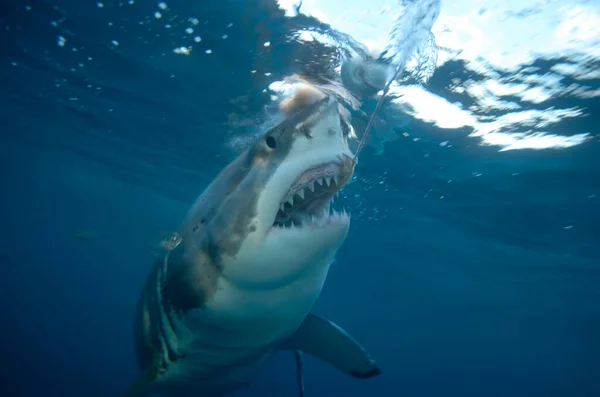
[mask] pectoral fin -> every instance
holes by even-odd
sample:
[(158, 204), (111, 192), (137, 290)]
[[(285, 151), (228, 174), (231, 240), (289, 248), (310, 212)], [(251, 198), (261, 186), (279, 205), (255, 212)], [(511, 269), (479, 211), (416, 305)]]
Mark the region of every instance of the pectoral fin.
[(291, 350), (299, 350), (327, 362), (342, 371), (357, 378), (370, 378), (380, 374), (380, 369), (370, 357), (364, 348), (342, 329), (331, 321), (309, 314), (294, 335), (284, 342), (281, 348)]

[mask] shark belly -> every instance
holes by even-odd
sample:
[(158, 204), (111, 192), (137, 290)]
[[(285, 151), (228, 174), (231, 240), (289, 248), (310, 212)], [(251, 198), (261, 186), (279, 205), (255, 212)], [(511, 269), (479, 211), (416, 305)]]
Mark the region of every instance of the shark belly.
[(173, 330), (170, 343), (174, 346), (180, 358), (172, 362), (169, 368), (169, 375), (156, 385), (177, 390), (177, 395), (194, 395), (223, 396), (248, 384), (281, 343), (295, 333), (311, 310), (322, 289), (332, 259), (329, 255), (306, 266), (305, 271), (288, 284), (265, 288), (246, 288), (234, 284), (225, 279), (220, 280), (218, 291), (204, 308), (195, 310), (184, 316), (170, 315), (169, 320)]

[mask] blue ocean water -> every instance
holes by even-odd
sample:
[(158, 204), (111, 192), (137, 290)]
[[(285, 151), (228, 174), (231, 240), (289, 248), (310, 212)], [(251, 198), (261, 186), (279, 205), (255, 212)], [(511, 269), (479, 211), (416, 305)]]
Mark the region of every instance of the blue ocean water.
[[(2, 368), (0, 394), (4, 396), (110, 396), (121, 392), (138, 374), (133, 347), (133, 316), (137, 298), (155, 256), (150, 247), (161, 233), (175, 229), (199, 193), (257, 132), (270, 102), (269, 85), (293, 73), (329, 77), (334, 50), (320, 42), (290, 39), (299, 30), (322, 32), (329, 28), (314, 15), (287, 16), (275, 1), (169, 1), (165, 8), (154, 1), (5, 1), (0, 10), (1, 61), (0, 66), (0, 156), (3, 191), (0, 213), (0, 303)], [(350, 233), (334, 264), (314, 312), (338, 322), (366, 347), (382, 369), (382, 376), (368, 380), (355, 380), (308, 356), (305, 363), (307, 396), (600, 396), (600, 218), (599, 83), (597, 50), (579, 58), (571, 52), (533, 59), (516, 70), (471, 68), (460, 56), (439, 65), (422, 89), (477, 116), (479, 124), (443, 126), (422, 113), (429, 108), (413, 103), (380, 115), (393, 134), (374, 130), (376, 142), (364, 149), (353, 180), (340, 199), (353, 217)], [(296, 396), (293, 356), (280, 353), (272, 360), (250, 388), (235, 396)], [(531, 119), (512, 124), (506, 122), (511, 107), (483, 107), (480, 102), (493, 94), (452, 88), (472, 87), (490, 80), (521, 83), (551, 93), (545, 100), (527, 101), (515, 87), (500, 96), (506, 102), (516, 102)], [(507, 140), (515, 130), (538, 141), (508, 150), (483, 138)], [(537, 144), (547, 136), (570, 137), (588, 134), (577, 144)], [(470, 135), (485, 122), (502, 124), (497, 130)], [(566, 65), (585, 69), (589, 75), (558, 72)]]

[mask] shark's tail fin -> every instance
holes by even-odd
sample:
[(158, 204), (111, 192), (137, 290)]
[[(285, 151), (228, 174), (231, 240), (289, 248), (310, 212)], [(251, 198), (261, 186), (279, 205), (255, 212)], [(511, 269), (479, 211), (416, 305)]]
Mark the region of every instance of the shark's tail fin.
[(158, 370), (154, 367), (150, 367), (119, 396), (122, 397), (142, 397), (149, 388), (152, 382), (157, 378), (158, 374)]

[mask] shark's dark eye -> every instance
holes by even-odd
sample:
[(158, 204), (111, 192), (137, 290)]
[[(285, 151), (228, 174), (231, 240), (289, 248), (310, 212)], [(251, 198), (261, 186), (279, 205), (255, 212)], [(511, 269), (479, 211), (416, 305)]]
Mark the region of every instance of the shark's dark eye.
[(272, 149), (275, 149), (276, 147), (276, 140), (272, 136), (268, 136), (265, 141), (268, 147)]

